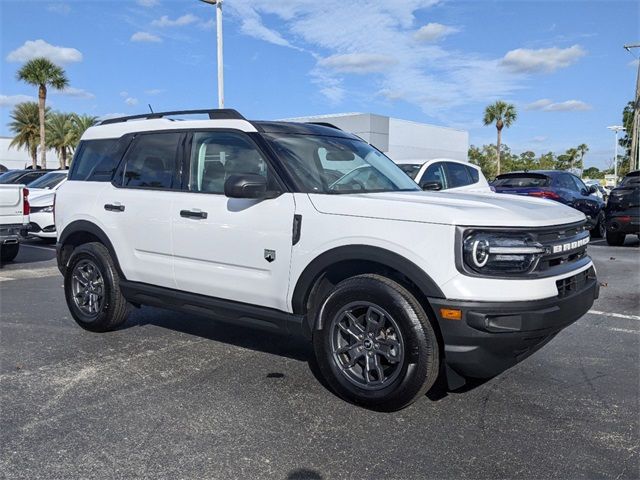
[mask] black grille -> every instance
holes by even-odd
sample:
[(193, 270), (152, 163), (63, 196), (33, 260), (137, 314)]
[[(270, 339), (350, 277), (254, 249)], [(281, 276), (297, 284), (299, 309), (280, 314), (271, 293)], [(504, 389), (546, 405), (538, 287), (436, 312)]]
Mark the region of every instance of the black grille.
[(556, 285), (558, 290), (558, 298), (563, 298), (572, 294), (582, 289), (590, 279), (595, 278), (595, 271), (592, 266), (591, 268), (573, 276), (560, 280), (556, 281)]
[[(550, 270), (562, 265), (572, 263), (586, 257), (587, 244), (578, 245), (589, 238), (589, 234), (584, 227), (584, 223), (555, 227), (552, 229), (531, 232), (536, 242), (546, 247), (547, 251), (540, 259), (533, 272), (546, 273)], [(562, 249), (554, 253), (554, 247)], [(562, 248), (567, 245), (569, 248)], [(576, 246), (572, 246), (575, 242)]]

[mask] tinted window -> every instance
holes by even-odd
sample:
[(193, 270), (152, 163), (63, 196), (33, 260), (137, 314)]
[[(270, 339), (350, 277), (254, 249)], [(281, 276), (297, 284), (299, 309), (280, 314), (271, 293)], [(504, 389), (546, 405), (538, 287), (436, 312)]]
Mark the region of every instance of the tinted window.
[(441, 183), (442, 189), (448, 188), (445, 176), (444, 167), (442, 163), (438, 162), (433, 164), (428, 167), (421, 178), (420, 183), (422, 185), (426, 183), (437, 182)]
[(521, 174), (511, 174), (498, 176), (492, 185), (496, 187), (521, 188), (547, 187), (550, 183), (550, 178), (544, 175), (536, 174), (529, 174), (523, 173)]
[(44, 175), (29, 183), (27, 187), (32, 188), (50, 189), (56, 187), (63, 179), (67, 177), (67, 172), (51, 172)]
[(86, 140), (81, 143), (77, 155), (74, 157), (69, 175), (69, 180), (98, 181), (111, 181), (120, 159), (120, 143), (118, 139), (103, 139), (99, 140)]
[(466, 166), (461, 164), (450, 162), (446, 162), (448, 172), (449, 188), (453, 188), (465, 186), (471, 184), (472, 182), (471, 178), (467, 170)]
[(559, 188), (568, 189), (573, 191), (577, 191), (579, 190), (571, 175), (567, 174), (562, 174), (557, 176), (554, 184)]
[(37, 172), (31, 172), (21, 176), (18, 178), (16, 183), (23, 184), (28, 184), (32, 182), (42, 176), (45, 175), (45, 172), (39, 172), (35, 171)]
[(13, 170), (15, 171), (10, 171), (6, 172), (1, 175), (0, 176), (0, 184), (7, 184), (11, 183), (16, 179), (23, 175), (23, 172), (19, 170)]
[(422, 166), (421, 164), (398, 164), (398, 167), (414, 180), (415, 180), (417, 174)]
[(582, 181), (582, 180), (577, 177), (573, 175), (570, 175), (570, 176), (574, 183), (578, 191), (582, 192), (583, 190), (587, 190), (587, 188), (583, 182)]
[(173, 188), (174, 174), (176, 167), (176, 159), (181, 133), (159, 133), (157, 134), (147, 134), (139, 135), (133, 142), (126, 156), (123, 178), (123, 186), (130, 187), (163, 188), (168, 189)]
[(228, 132), (200, 132), (193, 135), (188, 189), (191, 191), (224, 194), (224, 184), (227, 178), (234, 174), (248, 173), (262, 175), (267, 177), (267, 165), (259, 152), (248, 138), (240, 134)]
[(472, 183), (478, 183), (479, 181), (479, 174), (478, 170), (472, 167), (468, 166), (467, 165), (467, 170), (472, 180)]
[(634, 172), (624, 177), (622, 181), (620, 182), (620, 186), (636, 186), (640, 185), (640, 176), (638, 172)]

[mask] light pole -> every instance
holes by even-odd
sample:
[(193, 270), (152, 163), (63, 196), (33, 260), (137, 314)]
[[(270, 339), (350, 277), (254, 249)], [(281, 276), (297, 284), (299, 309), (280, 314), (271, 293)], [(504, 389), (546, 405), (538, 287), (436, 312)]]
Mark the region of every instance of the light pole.
[(224, 89), (223, 66), (223, 46), (222, 23), (222, 6), (223, 0), (199, 0), (210, 5), (215, 5), (216, 9), (216, 22), (217, 44), (217, 68), (218, 90), (218, 108), (224, 108)]
[(617, 178), (618, 148), (618, 135), (620, 131), (624, 131), (626, 129), (621, 126), (609, 126), (608, 129), (614, 131), (615, 133), (614, 157), (614, 188), (617, 184)]

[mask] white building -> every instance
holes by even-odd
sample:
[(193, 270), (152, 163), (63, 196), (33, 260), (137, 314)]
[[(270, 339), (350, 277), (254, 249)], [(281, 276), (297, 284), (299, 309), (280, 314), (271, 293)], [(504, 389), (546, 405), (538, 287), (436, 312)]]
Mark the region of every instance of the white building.
[[(16, 147), (8, 147), (13, 139), (12, 137), (8, 137), (0, 136), (0, 165), (4, 165), (8, 169), (23, 169), (31, 165), (32, 161), (26, 149), (19, 149)], [(48, 168), (58, 168), (59, 164), (58, 158), (54, 150), (47, 150), (47, 164)]]
[(286, 119), (290, 121), (309, 122), (324, 122), (332, 124), (346, 131), (356, 134), (382, 151), (396, 162), (405, 162), (411, 160), (425, 161), (436, 158), (448, 158), (466, 161), (469, 147), (469, 136), (467, 131), (405, 120), (369, 113), (346, 113), (342, 114), (310, 116)]

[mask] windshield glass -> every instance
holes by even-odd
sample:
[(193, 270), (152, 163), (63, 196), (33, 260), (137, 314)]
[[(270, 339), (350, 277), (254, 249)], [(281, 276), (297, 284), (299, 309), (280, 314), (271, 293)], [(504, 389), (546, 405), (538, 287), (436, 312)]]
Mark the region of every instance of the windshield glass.
[(404, 173), (408, 175), (413, 179), (415, 180), (416, 176), (421, 168), (423, 164), (398, 164), (398, 166)]
[(325, 193), (329, 194), (382, 192), (391, 191), (420, 191), (420, 189), (396, 164), (383, 154), (363, 141), (347, 138), (299, 134), (267, 134), (266, 137), (302, 192), (310, 193)]
[(27, 184), (28, 187), (31, 188), (50, 189), (56, 186), (67, 176), (67, 172), (50, 172)]
[(550, 178), (543, 175), (533, 175), (523, 174), (519, 175), (509, 174), (511, 175), (500, 176), (491, 184), (495, 187), (527, 188), (536, 187), (547, 187), (550, 183)]
[(17, 178), (23, 174), (23, 170), (12, 170), (4, 173), (0, 175), (0, 183), (10, 183)]
[(620, 186), (632, 186), (630, 185), (636, 186), (640, 185), (640, 176), (638, 172), (634, 172), (623, 178), (624, 179), (620, 182)]

